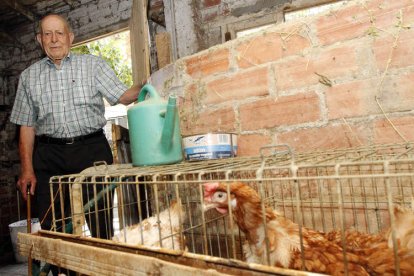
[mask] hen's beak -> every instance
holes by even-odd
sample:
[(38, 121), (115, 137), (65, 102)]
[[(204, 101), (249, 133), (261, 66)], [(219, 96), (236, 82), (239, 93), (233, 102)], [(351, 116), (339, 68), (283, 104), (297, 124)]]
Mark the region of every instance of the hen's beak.
[(204, 205), (204, 212), (205, 212), (211, 209), (216, 209), (219, 213), (223, 214), (227, 214), (228, 212), (228, 208), (226, 207), (222, 207), (220, 204), (207, 202), (205, 200)]
[(207, 210), (213, 209), (217, 207), (217, 204), (215, 203), (213, 203), (207, 200), (204, 200), (203, 209), (205, 211), (209, 211)]

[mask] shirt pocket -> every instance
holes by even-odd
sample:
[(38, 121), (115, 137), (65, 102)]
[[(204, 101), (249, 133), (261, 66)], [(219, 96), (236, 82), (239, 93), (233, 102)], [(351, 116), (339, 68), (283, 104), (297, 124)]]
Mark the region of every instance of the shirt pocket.
[(72, 86), (72, 91), (73, 103), (76, 109), (77, 108), (86, 108), (84, 107), (99, 105), (101, 96), (97, 93), (95, 92), (96, 90), (93, 85), (87, 84), (82, 84), (78, 83), (79, 84)]

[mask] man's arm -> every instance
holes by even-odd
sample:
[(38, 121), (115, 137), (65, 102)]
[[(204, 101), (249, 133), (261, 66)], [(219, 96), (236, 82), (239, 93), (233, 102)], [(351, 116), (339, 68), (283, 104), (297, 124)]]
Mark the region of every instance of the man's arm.
[(35, 135), (35, 127), (21, 126), (20, 129), (20, 133), (19, 146), (21, 165), (21, 171), (17, 185), (21, 192), (24, 199), (27, 200), (27, 187), (30, 183), (31, 186), (30, 191), (31, 195), (33, 195), (35, 190), (36, 184), (36, 177), (34, 172), (32, 160), (33, 154)]
[(127, 105), (137, 100), (138, 96), (139, 93), (141, 89), (145, 84), (144, 82), (143, 84), (135, 85), (125, 91), (123, 95), (120, 97), (119, 102), (120, 103), (126, 105)]

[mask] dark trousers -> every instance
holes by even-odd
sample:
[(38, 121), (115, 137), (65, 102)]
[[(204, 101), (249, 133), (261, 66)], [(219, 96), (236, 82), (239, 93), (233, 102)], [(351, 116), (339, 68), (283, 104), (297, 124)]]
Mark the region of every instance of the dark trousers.
[[(86, 140), (64, 145), (40, 142), (36, 138), (33, 156), (33, 164), (37, 180), (37, 184), (32, 207), (33, 217), (37, 216), (42, 223), (41, 226), (43, 230), (51, 230), (52, 224), (52, 209), (49, 210), (51, 203), (50, 187), (49, 182), (51, 177), (79, 173), (85, 169), (93, 166), (95, 161), (104, 161), (108, 164), (112, 164), (113, 160), (112, 153), (106, 137), (102, 134), (101, 136), (90, 138)], [(90, 214), (85, 216), (92, 236), (108, 239), (113, 235), (112, 220), (112, 196), (106, 196), (98, 202), (98, 206), (93, 205), (89, 210)], [(69, 194), (68, 189), (70, 184), (63, 185), (64, 214), (61, 214), (60, 194), (56, 197), (54, 206), (57, 217), (70, 216), (70, 211)], [(93, 185), (82, 185), (83, 205), (94, 198), (94, 190)], [(68, 230), (62, 229), (61, 223), (56, 226), (60, 232), (65, 232)], [(96, 185), (97, 192), (102, 191), (104, 185)], [(98, 209), (98, 215), (99, 225), (96, 224), (95, 213)], [(60, 186), (58, 185), (53, 185), (54, 195)], [(105, 211), (103, 204), (107, 208)], [(68, 218), (66, 222), (71, 221)]]

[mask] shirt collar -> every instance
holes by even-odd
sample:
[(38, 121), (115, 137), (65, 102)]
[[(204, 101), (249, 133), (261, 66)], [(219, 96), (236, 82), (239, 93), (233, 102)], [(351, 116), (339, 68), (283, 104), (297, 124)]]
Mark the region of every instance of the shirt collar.
[[(67, 56), (62, 60), (62, 64), (66, 62), (67, 60), (68, 62), (72, 59), (72, 55), (70, 51)], [(47, 56), (46, 56), (45, 60), (47, 64), (51, 66), (55, 66), (55, 65), (51, 59)]]

